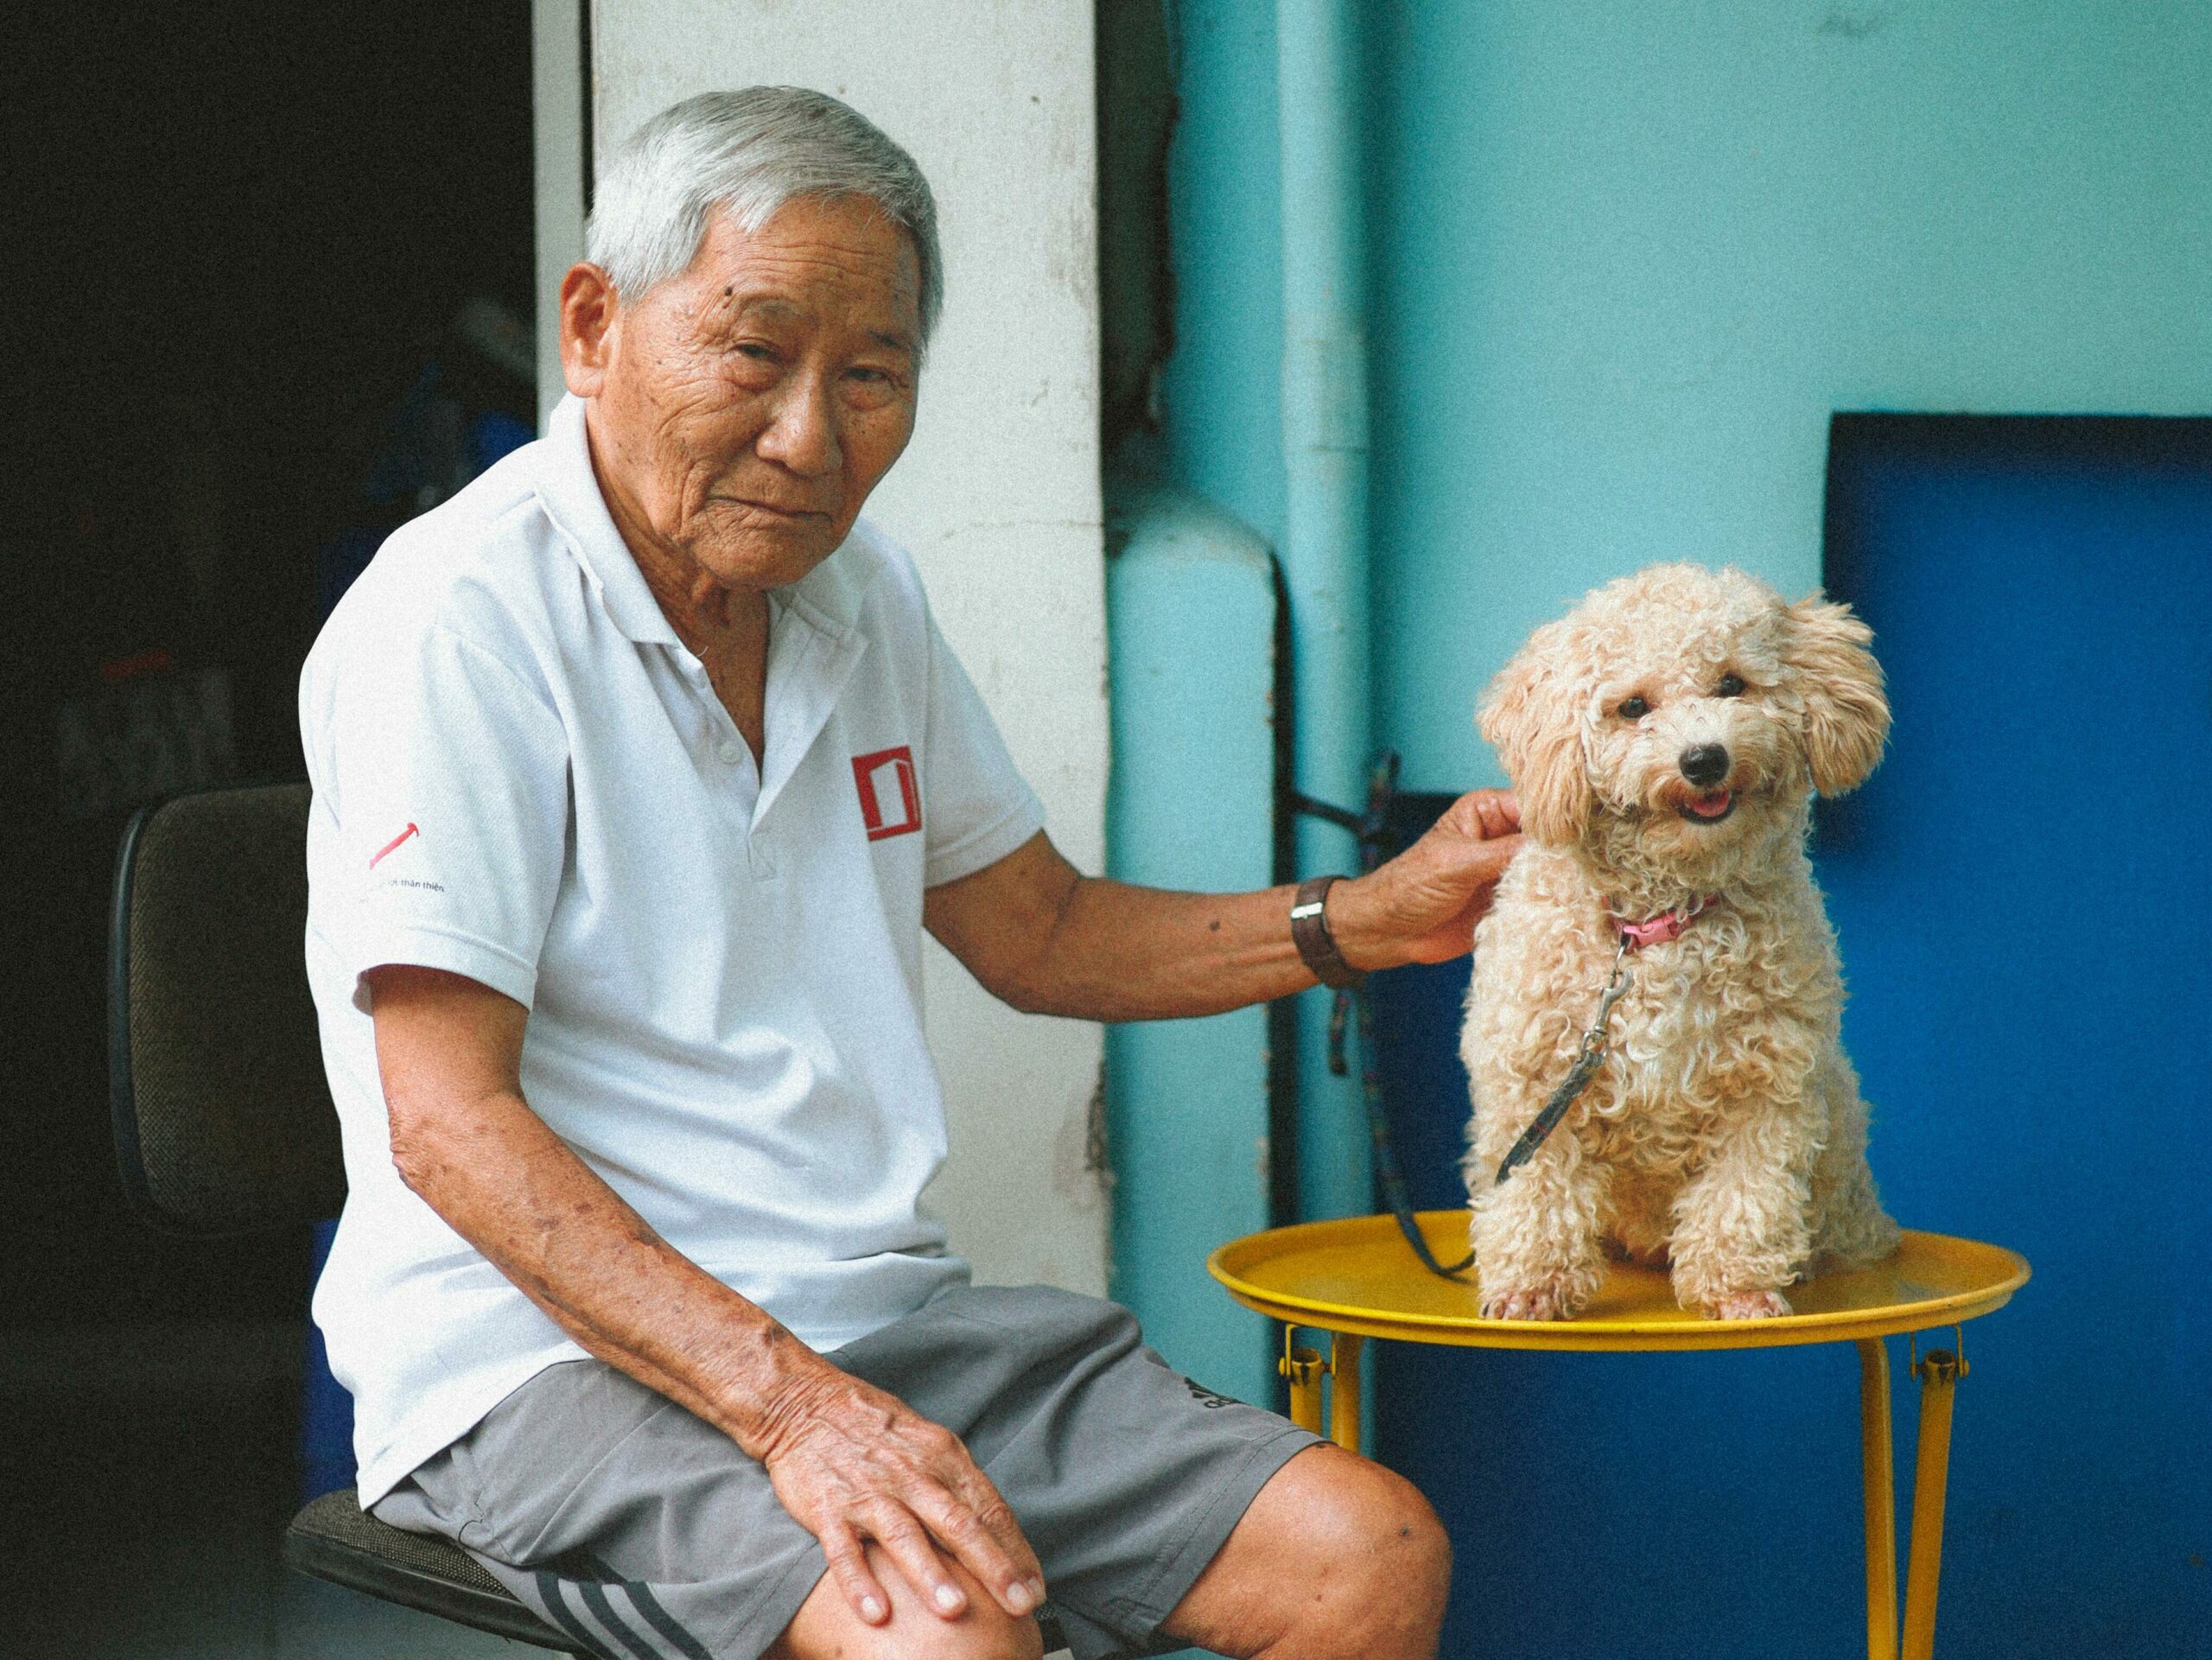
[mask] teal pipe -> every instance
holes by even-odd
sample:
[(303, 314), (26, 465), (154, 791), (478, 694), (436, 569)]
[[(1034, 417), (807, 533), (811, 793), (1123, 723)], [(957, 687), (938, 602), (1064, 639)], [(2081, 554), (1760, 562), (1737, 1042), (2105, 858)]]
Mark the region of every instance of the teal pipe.
[[(1253, 531), (1197, 497), (1173, 488), (1110, 478), (1106, 485), (1111, 762), (1107, 802), (1108, 871), (1120, 880), (1188, 891), (1249, 891), (1271, 883), (1275, 783), (1274, 715), (1277, 600), (1270, 550)], [(1269, 1224), (1268, 1014), (1254, 1007), (1204, 1019), (1114, 1025), (1106, 1031), (1105, 1098), (1111, 1186), (1110, 1292), (1139, 1316), (1148, 1340), (1177, 1370), (1224, 1395), (1265, 1404), (1276, 1394), (1267, 1321), (1234, 1305), (1204, 1270), (1214, 1247)]]
[[(1351, 0), (1281, 0), (1277, 9), (1284, 313), (1282, 429), (1287, 503), (1281, 557), (1288, 595), (1293, 682), (1293, 778), (1303, 793), (1356, 809), (1361, 806), (1371, 745), (1368, 541), (1369, 420), (1357, 115), (1358, 8)], [(1297, 1199), (1300, 1220), (1366, 1213), (1373, 1208), (1370, 1148), (1355, 1081), (1330, 1074), (1325, 1058), (1328, 995), (1316, 989), (1299, 1000)], [(1356, 869), (1355, 849), (1346, 831), (1316, 819), (1300, 818), (1295, 842), (1300, 875)]]

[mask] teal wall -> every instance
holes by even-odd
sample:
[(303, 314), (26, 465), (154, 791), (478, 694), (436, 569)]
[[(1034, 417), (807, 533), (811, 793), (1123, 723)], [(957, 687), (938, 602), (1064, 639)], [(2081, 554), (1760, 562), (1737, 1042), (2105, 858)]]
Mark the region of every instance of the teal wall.
[[(1469, 0), (1370, 6), (1366, 54), (1372, 356), (1376, 732), (1406, 754), (1411, 787), (1454, 789), (1497, 777), (1468, 718), (1479, 687), (1528, 630), (1592, 583), (1659, 557), (1737, 561), (1795, 590), (1815, 584), (1827, 417), (1834, 409), (2180, 413), (2212, 406), (2212, 5), (2173, 0), (1932, 0), (1879, 5), (1766, 0), (1704, 4)], [(1162, 385), (1169, 472), (1272, 538), (1281, 535), (1280, 269), (1273, 6), (1253, 0), (1179, 0), (1173, 9), (1181, 116), (1170, 159), (1177, 344)]]

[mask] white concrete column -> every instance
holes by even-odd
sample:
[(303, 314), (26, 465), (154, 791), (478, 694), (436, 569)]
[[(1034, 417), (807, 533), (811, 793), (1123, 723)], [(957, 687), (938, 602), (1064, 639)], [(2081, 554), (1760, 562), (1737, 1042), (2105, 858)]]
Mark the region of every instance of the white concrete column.
[[(944, 630), (968, 667), (1047, 810), (1053, 839), (1081, 868), (1101, 870), (1107, 746), (1099, 419), (1092, 7), (1067, 0), (595, 0), (590, 4), (590, 131), (600, 169), (635, 125), (675, 100), (709, 88), (769, 83), (812, 86), (849, 101), (912, 152), (930, 178), (939, 201), (947, 281), (945, 312), (924, 375), (918, 435), (868, 509), (916, 554)], [(950, 1101), (954, 1152), (931, 1198), (985, 1281), (1041, 1280), (1095, 1293), (1104, 1288), (1105, 1207), (1086, 1156), (1099, 1082), (1100, 1032), (1090, 1025), (1021, 1017), (995, 1003), (932, 944), (928, 964), (929, 1027)]]
[(560, 364), (557, 297), (562, 277), (582, 255), (585, 238), (587, 174), (583, 35), (585, 0), (532, 0), (535, 323), (538, 429), (543, 432), (548, 417), (564, 391)]

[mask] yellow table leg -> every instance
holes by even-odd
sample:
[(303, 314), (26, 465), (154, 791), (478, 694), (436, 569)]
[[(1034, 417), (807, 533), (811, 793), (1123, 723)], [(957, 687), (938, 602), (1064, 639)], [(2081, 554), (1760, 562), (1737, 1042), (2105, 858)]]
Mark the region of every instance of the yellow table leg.
[(1330, 1439), (1348, 1452), (1357, 1453), (1361, 1449), (1361, 1378), (1360, 1358), (1364, 1339), (1357, 1334), (1340, 1332), (1333, 1334), (1329, 1370), (1331, 1377)]
[(1955, 1383), (1965, 1369), (1958, 1357), (1946, 1351), (1931, 1351), (1915, 1368), (1922, 1390), (1902, 1649), (1904, 1660), (1931, 1660), (1934, 1642), (1950, 1436)]
[(1322, 1378), (1326, 1366), (1318, 1351), (1295, 1343), (1295, 1329), (1286, 1326), (1284, 1357), (1279, 1363), (1279, 1371), (1288, 1381), (1289, 1415), (1295, 1425), (1318, 1434), (1322, 1431)]
[(1885, 1344), (1882, 1339), (1859, 1339), (1866, 1551), (1867, 1650), (1870, 1660), (1896, 1660), (1898, 1629), (1894, 1479), (1889, 1361)]

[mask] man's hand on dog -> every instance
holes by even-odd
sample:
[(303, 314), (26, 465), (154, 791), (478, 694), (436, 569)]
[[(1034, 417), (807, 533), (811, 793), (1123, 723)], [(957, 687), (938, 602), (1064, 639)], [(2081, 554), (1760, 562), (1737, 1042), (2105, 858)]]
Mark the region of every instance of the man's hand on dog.
[(1331, 932), (1348, 964), (1363, 970), (1451, 960), (1471, 951), (1474, 925), (1489, 906), (1496, 887), (1521, 843), (1519, 806), (1511, 792), (1481, 789), (1461, 796), (1421, 839), (1403, 853), (1365, 876), (1339, 882), (1329, 893), (1326, 913)]

